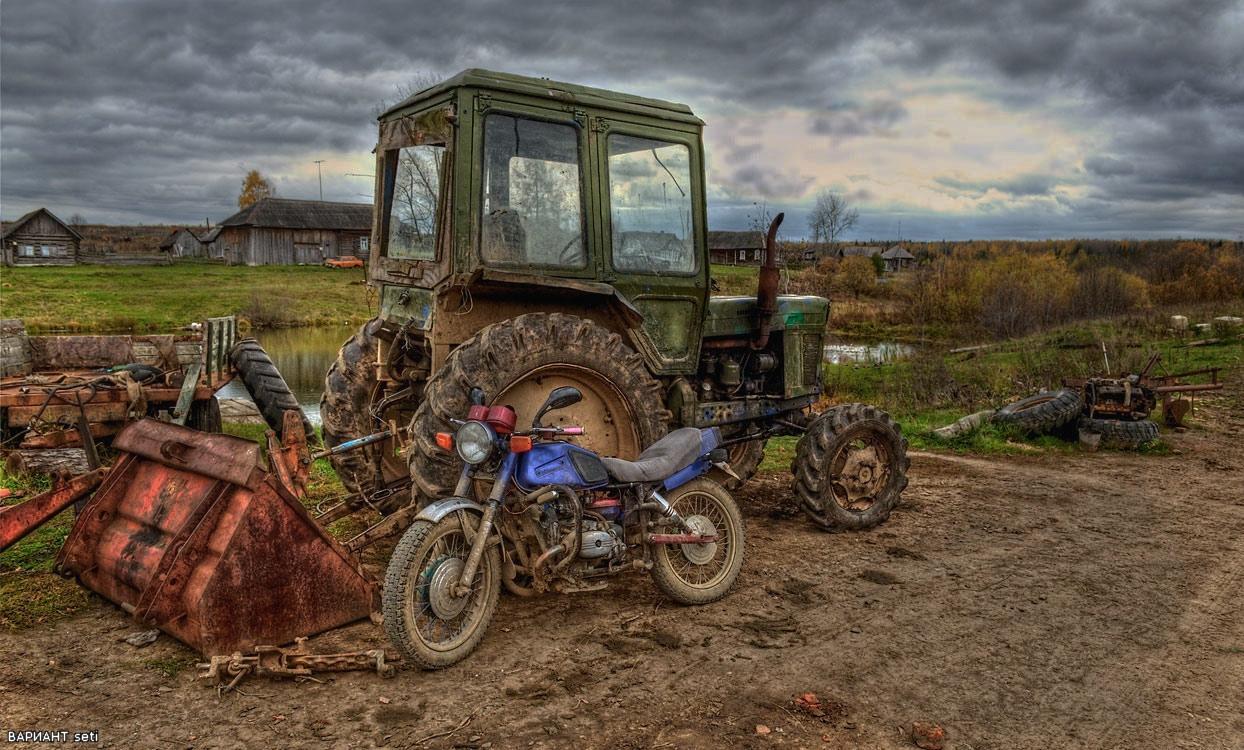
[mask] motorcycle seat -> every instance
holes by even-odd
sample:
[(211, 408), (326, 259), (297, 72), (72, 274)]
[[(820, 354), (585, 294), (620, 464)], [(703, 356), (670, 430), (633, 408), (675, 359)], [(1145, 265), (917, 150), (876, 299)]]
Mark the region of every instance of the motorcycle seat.
[(665, 480), (690, 464), (717, 445), (716, 435), (708, 436), (701, 433), (713, 430), (701, 430), (692, 426), (672, 431), (644, 450), (635, 461), (609, 457), (600, 458), (610, 475), (617, 482), (655, 482)]

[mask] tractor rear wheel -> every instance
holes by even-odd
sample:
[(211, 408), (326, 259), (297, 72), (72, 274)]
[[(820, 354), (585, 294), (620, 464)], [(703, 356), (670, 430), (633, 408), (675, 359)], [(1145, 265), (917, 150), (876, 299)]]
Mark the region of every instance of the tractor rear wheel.
[(910, 462), (907, 456), (907, 442), (898, 426), (886, 412), (866, 404), (845, 404), (828, 409), (814, 419), (798, 442), (792, 467), (794, 490), (806, 515), (816, 524), (827, 530), (860, 530), (874, 527), (885, 521), (899, 502), (908, 482), (906, 474)]
[[(325, 446), (330, 447), (382, 430), (385, 426), (371, 416), (372, 405), (385, 389), (378, 379), (376, 367), (379, 343), (375, 333), (381, 321), (374, 319), (364, 325), (342, 345), (334, 362), (326, 374), (324, 392), (320, 404), (322, 433)], [(330, 462), (347, 492), (371, 496), (378, 490), (407, 480), (406, 461), (397, 454), (397, 441), (390, 439), (329, 458)], [(387, 511), (391, 503), (384, 503), (381, 507)], [(399, 420), (398, 427), (406, 427), (404, 420)], [(404, 505), (407, 498), (403, 494), (400, 503)]]
[(559, 386), (574, 386), (582, 392), (584, 400), (568, 408), (551, 412), (545, 418), (545, 424), (580, 425), (586, 432), (575, 442), (600, 454), (630, 459), (666, 433), (670, 415), (663, 403), (661, 386), (648, 372), (641, 357), (617, 335), (591, 321), (575, 316), (557, 313), (531, 313), (487, 326), (452, 351), (441, 368), (429, 379), (411, 425), (410, 472), (416, 492), (428, 497), (444, 496), (453, 490), (461, 461), (436, 447), (435, 433), (454, 430), (449, 420), (464, 418), (470, 405), (469, 395), (472, 388), (482, 388), (490, 404), (508, 404), (516, 410), (520, 430), (527, 427), (550, 391)]

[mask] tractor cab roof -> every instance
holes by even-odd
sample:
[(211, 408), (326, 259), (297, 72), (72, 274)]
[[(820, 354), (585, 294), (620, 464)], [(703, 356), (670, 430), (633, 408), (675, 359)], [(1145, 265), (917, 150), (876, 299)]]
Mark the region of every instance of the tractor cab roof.
[(467, 69), (431, 87), (418, 92), (381, 114), (378, 119), (383, 121), (433, 100), (454, 89), (473, 88), (551, 99), (564, 103), (581, 105), (587, 107), (644, 115), (678, 122), (703, 125), (703, 121), (696, 117), (687, 105), (585, 86), (481, 69)]

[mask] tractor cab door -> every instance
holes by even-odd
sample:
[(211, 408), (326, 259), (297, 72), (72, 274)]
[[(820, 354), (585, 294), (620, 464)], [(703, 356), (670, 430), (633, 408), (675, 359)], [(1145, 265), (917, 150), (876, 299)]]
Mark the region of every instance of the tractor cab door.
[(601, 209), (596, 214), (605, 251), (600, 279), (613, 285), (644, 314), (644, 322), (633, 338), (660, 374), (694, 373), (698, 362), (704, 306), (708, 295), (708, 275), (705, 231), (703, 170), (699, 131), (682, 131), (635, 122), (593, 116), (591, 132), (600, 183)]

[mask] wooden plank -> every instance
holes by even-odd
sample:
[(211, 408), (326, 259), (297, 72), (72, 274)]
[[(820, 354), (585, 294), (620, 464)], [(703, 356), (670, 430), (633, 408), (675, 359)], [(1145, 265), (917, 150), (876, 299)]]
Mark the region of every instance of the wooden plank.
[(195, 362), (186, 370), (185, 379), (175, 406), (172, 413), (172, 421), (179, 425), (184, 425), (189, 412), (202, 368), (201, 363)]

